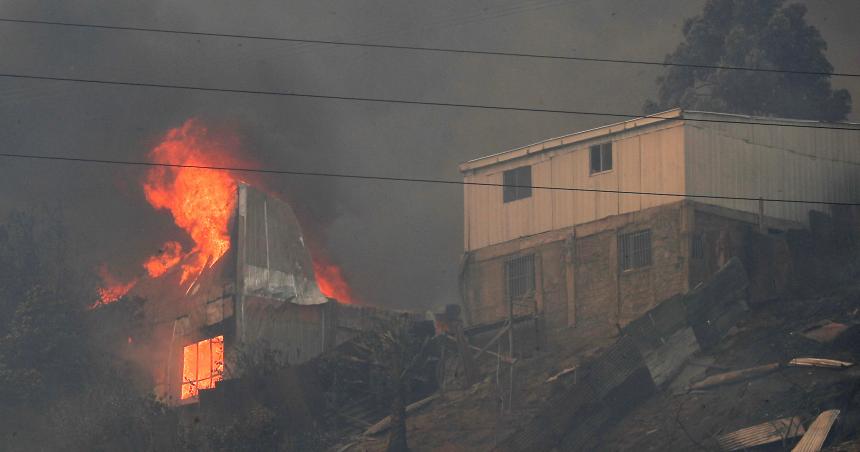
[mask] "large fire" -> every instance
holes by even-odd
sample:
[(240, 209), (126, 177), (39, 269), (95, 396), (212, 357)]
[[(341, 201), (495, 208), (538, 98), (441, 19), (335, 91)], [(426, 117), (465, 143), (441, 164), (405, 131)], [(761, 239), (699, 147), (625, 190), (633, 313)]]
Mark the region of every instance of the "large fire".
[[(193, 280), (222, 257), (230, 248), (229, 222), (236, 206), (238, 180), (229, 171), (175, 166), (170, 165), (217, 167), (235, 166), (239, 163), (235, 157), (239, 143), (236, 138), (217, 138), (199, 120), (189, 119), (182, 126), (169, 130), (149, 154), (150, 162), (169, 165), (153, 167), (147, 171), (143, 184), (143, 190), (147, 201), (153, 208), (170, 212), (175, 224), (185, 231), (193, 241), (193, 247), (186, 251), (178, 241), (169, 241), (163, 244), (158, 253), (146, 259), (142, 265), (148, 276), (154, 278), (161, 276), (177, 265), (181, 265), (180, 284)], [(322, 253), (313, 259), (315, 276), (321, 292), (326, 296), (347, 303), (355, 303), (355, 298), (340, 269)], [(111, 303), (126, 294), (137, 282), (139, 277), (125, 283), (111, 276), (103, 267), (100, 272), (104, 286), (99, 290), (101, 300), (97, 304)]]
[(159, 254), (150, 257), (143, 265), (150, 277), (157, 278), (174, 266), (182, 259), (182, 247), (180, 243), (174, 241), (170, 241), (164, 244), (163, 249), (159, 251)]
[(354, 296), (351, 288), (347, 283), (343, 275), (340, 267), (331, 263), (323, 261), (316, 256), (313, 260), (313, 267), (318, 286), (324, 296), (335, 299), (342, 303), (355, 304), (356, 300)]
[[(187, 232), (195, 244), (182, 266), (181, 282), (185, 282), (190, 277), (199, 275), (205, 268), (220, 259), (230, 248), (228, 224), (236, 203), (236, 180), (226, 171), (206, 169), (171, 167), (153, 167), (148, 173), (143, 188), (147, 200), (154, 208), (169, 210), (177, 226)], [(150, 157), (153, 162), (177, 165), (206, 166), (224, 166), (225, 160), (222, 145), (208, 136), (207, 131), (198, 121), (189, 120), (181, 127), (170, 130), (160, 144), (151, 151)], [(153, 276), (163, 273), (180, 261), (181, 246), (176, 242), (169, 242), (164, 245), (165, 252), (154, 261), (150, 258), (145, 269)]]

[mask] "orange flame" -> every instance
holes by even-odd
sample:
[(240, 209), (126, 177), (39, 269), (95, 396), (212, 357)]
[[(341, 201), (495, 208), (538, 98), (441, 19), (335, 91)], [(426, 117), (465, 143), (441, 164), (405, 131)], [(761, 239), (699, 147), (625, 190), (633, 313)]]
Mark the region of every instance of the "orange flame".
[(218, 336), (187, 345), (183, 350), (183, 383), (181, 389), (181, 399), (184, 400), (198, 395), (198, 390), (214, 388), (218, 382), (223, 380), (224, 368), (224, 336)]
[(347, 283), (339, 266), (328, 262), (323, 262), (317, 256), (313, 260), (313, 267), (318, 286), (324, 296), (335, 299), (342, 303), (351, 304), (356, 304), (356, 300), (351, 288)]
[(128, 293), (131, 288), (137, 283), (138, 278), (135, 278), (130, 281), (125, 282), (121, 281), (108, 270), (107, 266), (101, 265), (98, 269), (98, 274), (102, 281), (103, 286), (97, 289), (100, 299), (91, 307), (95, 307), (99, 305), (111, 303), (119, 299)]
[(169, 241), (164, 244), (163, 249), (159, 254), (150, 257), (143, 265), (150, 277), (157, 278), (174, 266), (182, 259), (182, 247), (180, 243), (173, 241)]
[[(182, 267), (181, 283), (185, 282), (189, 277), (199, 275), (207, 266), (221, 258), (230, 248), (228, 224), (236, 202), (236, 184), (230, 174), (220, 170), (171, 167), (155, 167), (150, 169), (143, 187), (147, 200), (154, 208), (169, 210), (174, 220), (175, 224), (187, 232), (194, 242), (194, 247), (188, 254), (192, 255)], [(224, 145), (208, 136), (206, 127), (192, 118), (178, 128), (171, 129), (160, 144), (151, 151), (150, 156), (153, 162), (176, 165), (224, 166), (225, 160)], [(146, 270), (165, 271), (180, 261), (171, 255), (162, 262), (148, 266)], [(166, 249), (178, 251), (171, 246), (165, 245)]]
[[(169, 211), (175, 223), (191, 237), (195, 245), (187, 252), (178, 241), (167, 241), (161, 251), (144, 262), (143, 266), (150, 278), (157, 278), (181, 263), (181, 284), (200, 275), (202, 271), (219, 260), (230, 248), (229, 222), (236, 206), (237, 180), (227, 171), (200, 168), (189, 168), (185, 166), (206, 166), (225, 167), (238, 165), (234, 156), (239, 141), (234, 138), (220, 139), (210, 133), (200, 121), (191, 118), (181, 126), (169, 130), (149, 154), (150, 162), (181, 166), (154, 166), (147, 172), (143, 185), (145, 198), (152, 207)], [(356, 299), (340, 268), (325, 257), (312, 252), (314, 272), (321, 292), (326, 296), (344, 303), (356, 303)], [(136, 284), (139, 278), (123, 283), (112, 277), (103, 266), (101, 270), (104, 287), (98, 290), (102, 300), (94, 306), (110, 303), (120, 298)]]

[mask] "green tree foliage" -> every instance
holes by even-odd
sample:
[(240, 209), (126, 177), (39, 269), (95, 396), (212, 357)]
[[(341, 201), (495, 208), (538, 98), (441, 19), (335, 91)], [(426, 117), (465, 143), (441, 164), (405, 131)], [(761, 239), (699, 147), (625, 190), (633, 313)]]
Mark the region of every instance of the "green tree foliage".
[[(671, 63), (762, 68), (792, 71), (833, 72), (833, 68), (824, 53), (828, 46), (817, 29), (805, 22), (806, 7), (798, 4), (785, 5), (785, 0), (708, 0), (702, 15), (686, 20), (683, 29), (684, 41), (664, 61)], [(644, 110), (649, 114), (677, 107), (731, 113), (825, 120), (832, 121), (844, 119), (851, 109), (851, 96), (845, 89), (833, 90), (829, 76), (817, 75), (684, 67), (672, 66), (666, 75), (658, 78), (658, 99), (647, 101)]]
[(8, 404), (50, 400), (71, 389), (82, 386), (90, 356), (84, 334), (83, 307), (86, 299), (84, 279), (68, 261), (69, 257), (64, 229), (60, 217), (48, 215), (40, 217), (33, 213), (12, 212), (0, 226), (0, 303), (0, 400)]

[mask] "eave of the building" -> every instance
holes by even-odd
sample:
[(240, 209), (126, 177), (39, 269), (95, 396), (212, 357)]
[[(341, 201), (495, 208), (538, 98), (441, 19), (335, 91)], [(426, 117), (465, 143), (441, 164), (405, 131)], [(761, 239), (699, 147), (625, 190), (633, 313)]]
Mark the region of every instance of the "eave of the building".
[(831, 125), (851, 129), (860, 130), (860, 123), (844, 122), (831, 123), (814, 120), (766, 117), (692, 110), (684, 110), (676, 108), (648, 116), (636, 118), (573, 133), (505, 151), (473, 159), (459, 165), (460, 172), (464, 173), (544, 152), (554, 149), (604, 137), (622, 132), (626, 132), (664, 122), (688, 119), (696, 121), (716, 123), (721, 122), (744, 122), (791, 126), (792, 125), (819, 125), (824, 126)]

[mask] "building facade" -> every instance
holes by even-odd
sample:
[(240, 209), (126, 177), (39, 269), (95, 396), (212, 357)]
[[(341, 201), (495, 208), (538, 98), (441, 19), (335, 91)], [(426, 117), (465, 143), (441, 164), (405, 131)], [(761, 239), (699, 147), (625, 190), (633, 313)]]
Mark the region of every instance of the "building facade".
[(777, 202), (772, 200), (854, 202), (860, 198), (860, 124), (825, 124), (810, 122), (677, 110), (584, 131), (466, 162), (459, 167), (464, 177), (464, 238), (465, 256), (462, 277), (463, 308), (470, 324), (492, 323), (509, 315), (536, 315), (546, 337), (614, 335), (620, 328), (661, 301), (688, 290), (706, 279), (732, 257), (750, 255), (749, 233), (808, 228), (811, 211), (828, 211), (828, 205), (800, 202)]
[(263, 349), (292, 364), (303, 363), (354, 337), (356, 333), (375, 326), (380, 316), (391, 314), (376, 308), (346, 305), (325, 297), (318, 288), (310, 255), (306, 248), (298, 220), (288, 204), (248, 185), (238, 184), (236, 191), (237, 200), (231, 223), (231, 248), (218, 261), (209, 263), (200, 274), (187, 280), (181, 278), (182, 261), (157, 278), (143, 278), (129, 295), (144, 300), (140, 326), (134, 340), (129, 336), (130, 356), (143, 357), (142, 367), (149, 369), (156, 396), (167, 403), (182, 404), (198, 401), (199, 391), (214, 388), (220, 381), (241, 376), (243, 367)]

